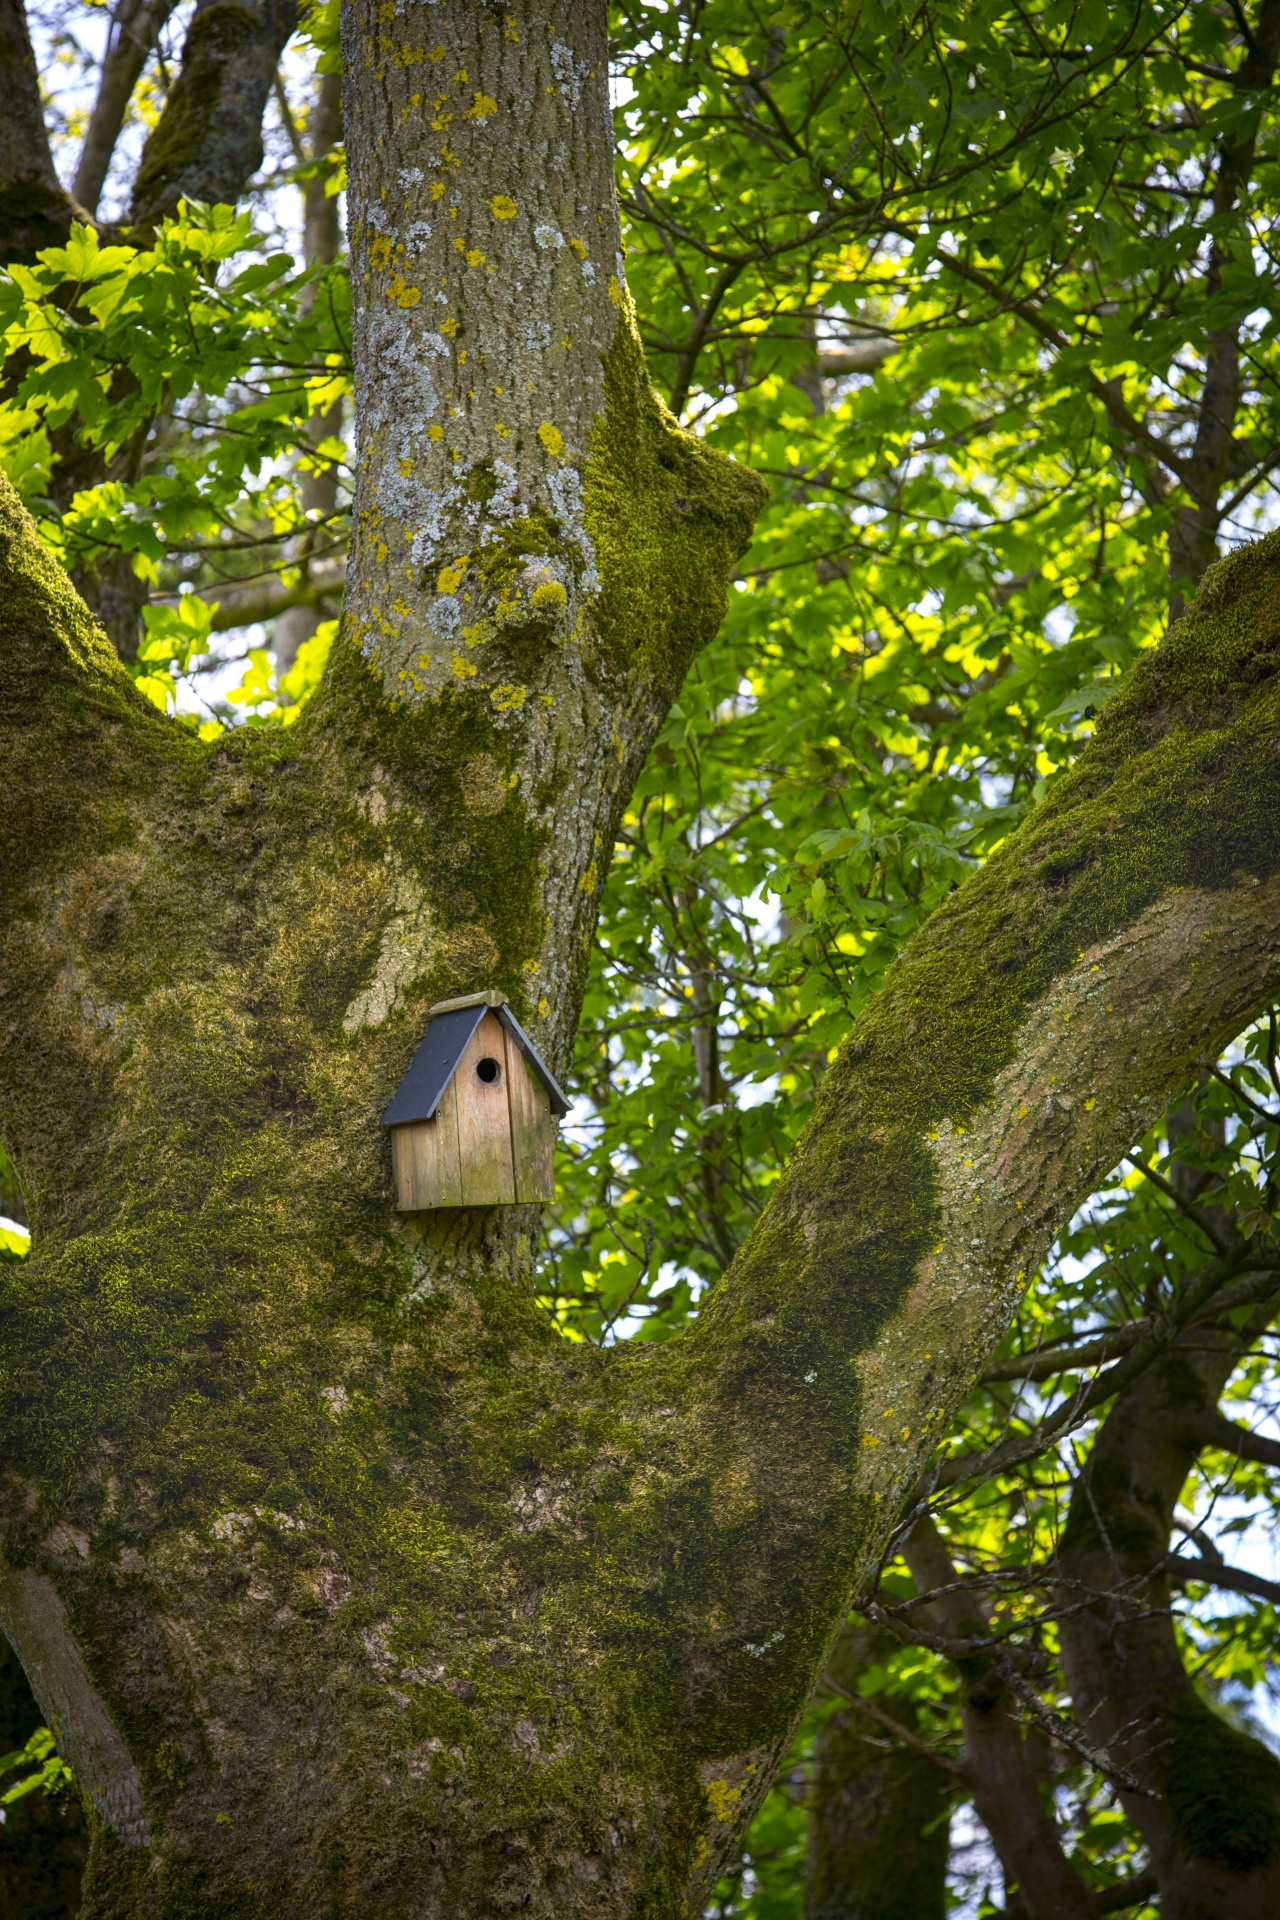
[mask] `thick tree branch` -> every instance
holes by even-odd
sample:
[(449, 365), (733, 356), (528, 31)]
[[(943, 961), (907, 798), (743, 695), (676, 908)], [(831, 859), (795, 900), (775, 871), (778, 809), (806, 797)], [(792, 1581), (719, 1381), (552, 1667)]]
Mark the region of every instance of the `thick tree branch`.
[(194, 13), (187, 33), (181, 69), (160, 119), (147, 139), (133, 189), (129, 224), (149, 226), (175, 211), (181, 199), (234, 205), (263, 160), (262, 119), (282, 51), (297, 22), (297, 0), (261, 0), (257, 7), (238, 0), (210, 0)]
[(31, 259), (42, 248), (64, 243), (74, 219), (86, 216), (61, 186), (54, 167), (44, 120), (37, 73), (22, 0), (0, 0), (0, 96), (5, 104), (0, 127), (0, 263)]
[(1216, 1407), (1200, 1406), (1187, 1410), (1188, 1430), (1202, 1446), (1214, 1448), (1242, 1459), (1273, 1467), (1280, 1467), (1280, 1442), (1242, 1427), (1225, 1416)]
[[(965, 1767), (973, 1786), (974, 1803), (999, 1853), (1008, 1886), (1017, 1886), (1030, 1920), (1092, 1920), (1096, 1910), (1089, 1891), (1066, 1856), (1052, 1818), (1046, 1813), (1019, 1725), (1007, 1706), (1008, 1686), (1035, 1702), (1041, 1720), (1048, 1711), (1006, 1658), (986, 1653), (957, 1662), (964, 1687), (961, 1712), (965, 1743)], [(903, 1553), (918, 1589), (940, 1595), (928, 1609), (937, 1625), (958, 1639), (987, 1623), (980, 1599), (958, 1588), (956, 1568), (930, 1515), (918, 1520), (903, 1543)]]
[(1179, 1586), (1200, 1582), (1211, 1587), (1269, 1601), (1280, 1606), (1280, 1584), (1246, 1570), (1230, 1566), (1220, 1559), (1197, 1558), (1177, 1553), (1169, 1553), (1162, 1564), (1172, 1583)]

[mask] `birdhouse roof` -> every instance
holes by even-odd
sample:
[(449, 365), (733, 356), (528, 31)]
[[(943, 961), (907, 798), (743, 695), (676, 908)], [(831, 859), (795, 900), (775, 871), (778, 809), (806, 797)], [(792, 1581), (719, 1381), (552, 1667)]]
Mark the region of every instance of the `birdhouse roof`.
[(552, 1113), (561, 1117), (569, 1111), (565, 1096), (506, 1003), (505, 995), (491, 991), (435, 1004), (431, 1009), (427, 1031), (380, 1122), (384, 1126), (394, 1126), (432, 1118), (467, 1046), (485, 1014), (492, 1011), (513, 1038), (549, 1096)]

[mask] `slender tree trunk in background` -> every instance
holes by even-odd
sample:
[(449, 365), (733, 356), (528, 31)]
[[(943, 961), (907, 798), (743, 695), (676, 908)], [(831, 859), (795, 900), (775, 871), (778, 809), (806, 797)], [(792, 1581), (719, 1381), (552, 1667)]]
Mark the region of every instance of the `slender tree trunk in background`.
[[(1254, 463), (1251, 449), (1236, 446), (1235, 433), (1241, 386), (1239, 331), (1243, 314), (1210, 333), (1194, 444), (1187, 483), (1194, 500), (1176, 513), (1169, 533), (1169, 575), (1176, 588), (1169, 615), (1178, 618), (1186, 599), (1217, 556), (1217, 541), (1223, 513), (1222, 493), (1228, 482)], [(1246, 113), (1243, 132), (1234, 128), (1223, 141), (1212, 201), (1213, 234), (1205, 292), (1211, 301), (1222, 299), (1235, 257), (1247, 261), (1251, 241), (1242, 213), (1254, 169), (1260, 106)], [(1236, 93), (1261, 99), (1272, 82), (1280, 49), (1280, 0), (1264, 0), (1246, 57), (1235, 74)]]
[(98, 90), (79, 159), (72, 194), (90, 215), (95, 215), (133, 93), (148, 58), (175, 6), (172, 0), (119, 0), (113, 19), (109, 44), (101, 65)]
[(689, 976), (692, 1023), (690, 1031), (700, 1126), (706, 1129), (701, 1138), (700, 1155), (703, 1202), (701, 1220), (707, 1243), (726, 1268), (736, 1249), (726, 1218), (721, 1192), (728, 1173), (725, 1166), (726, 1132), (723, 1124), (707, 1124), (716, 1117), (710, 1110), (723, 1107), (726, 1095), (720, 1067), (719, 1003), (715, 996), (713, 964), (707, 951), (697, 917), (698, 893), (691, 888), (677, 895), (676, 903), (687, 930), (686, 951), (680, 956)]
[(621, 808), (691, 659), (713, 631), (761, 489), (674, 426), (649, 389), (618, 264), (603, 7), (385, 10), (366, 0), (345, 21), (356, 367), (357, 497), (346, 615), (325, 685), (294, 726), (198, 740), (142, 702), (6, 492), (0, 552), (0, 744), (12, 797), (0, 815), (4, 1125), (30, 1201), (34, 1250), (0, 1291), (3, 1622), (83, 1788), (94, 1826), (85, 1911), (102, 1917), (558, 1914), (614, 1920), (698, 1912), (788, 1742), (848, 1601), (1054, 1233), (1137, 1134), (1280, 985), (1280, 684), (1266, 677), (1280, 600), (1280, 540), (1237, 555), (1110, 705), (1076, 768), (906, 948), (828, 1076), (813, 1124), (764, 1217), (687, 1338), (643, 1351), (563, 1344), (534, 1302), (535, 1207), (396, 1215), (379, 1117), (440, 996), (501, 987), (557, 1067), (569, 1057), (603, 878)]
[[(1005, 1684), (990, 1654), (978, 1654), (955, 1663), (964, 1689), (961, 1708), (966, 1772), (972, 1784), (974, 1804), (999, 1854), (1009, 1894), (1016, 1889), (1026, 1920), (1095, 1920), (1097, 1910), (1090, 1890), (1069, 1862), (1053, 1817), (1041, 1795), (1034, 1758), (1026, 1742)], [(904, 1544), (903, 1553), (919, 1592), (928, 1593), (957, 1585), (959, 1575), (931, 1518), (926, 1516), (916, 1523)], [(987, 1635), (991, 1627), (979, 1600), (962, 1590), (947, 1593), (923, 1610), (932, 1630), (960, 1639)]]
[[(950, 1801), (955, 1797), (955, 1781), (924, 1755), (896, 1743), (854, 1707), (838, 1707), (814, 1739), (813, 1776), (808, 1795), (808, 1834), (804, 1920), (946, 1920)], [(867, 1666), (884, 1659), (896, 1644), (883, 1632), (852, 1624), (843, 1630), (826, 1665), (832, 1680), (854, 1693)], [(873, 1702), (914, 1733), (921, 1730), (911, 1698), (888, 1688), (876, 1692)]]
[[(330, 263), (338, 257), (341, 238), (338, 196), (326, 193), (326, 176), (313, 171), (304, 182), (304, 261), (308, 268)], [(308, 159), (313, 165), (322, 160), (342, 138), (341, 76), (333, 72), (319, 77), (314, 109), (307, 126)], [(292, 668), (299, 647), (314, 635), (323, 616), (315, 606), (297, 605), (286, 609), (274, 622), (274, 646), (277, 682), (282, 682)], [(314, 516), (322, 529), (320, 540), (327, 545), (332, 539), (331, 521), (338, 501), (338, 469), (332, 465), (311, 468), (303, 477), (300, 494), (303, 513)], [(341, 433), (343, 404), (339, 400), (333, 407), (310, 417), (307, 430), (314, 446)], [(316, 543), (312, 535), (303, 535), (293, 542), (290, 556), (308, 576), (308, 558)]]
[[(264, 0), (261, 14), (232, 0), (211, 0), (194, 15), (184, 47), (182, 67), (159, 120), (146, 143), (134, 187), (130, 221), (134, 243), (146, 246), (151, 224), (176, 209), (180, 199), (236, 204), (263, 160), (261, 119), (279, 56), (297, 18), (293, 0)], [(76, 568), (72, 579), (124, 662), (134, 661), (141, 638), (141, 617), (150, 589), (136, 574), (128, 553), (107, 553), (95, 565)], [(138, 450), (126, 446), (108, 468), (98, 451), (78, 445), (74, 418), (51, 436), (56, 458), (50, 491), (60, 511), (65, 511), (77, 491), (109, 478), (131, 481)], [(104, 144), (108, 131), (105, 107), (101, 131)]]

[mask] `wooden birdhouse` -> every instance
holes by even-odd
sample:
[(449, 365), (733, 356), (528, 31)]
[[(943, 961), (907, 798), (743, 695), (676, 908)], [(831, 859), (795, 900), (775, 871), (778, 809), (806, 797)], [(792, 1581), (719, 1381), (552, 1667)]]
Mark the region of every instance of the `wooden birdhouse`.
[(428, 1030), (380, 1123), (390, 1131), (398, 1211), (550, 1200), (554, 1197), (553, 1158), (555, 1120), (569, 1110), (564, 1095), (510, 1010), (502, 993), (486, 992), (438, 1003), (430, 1009)]

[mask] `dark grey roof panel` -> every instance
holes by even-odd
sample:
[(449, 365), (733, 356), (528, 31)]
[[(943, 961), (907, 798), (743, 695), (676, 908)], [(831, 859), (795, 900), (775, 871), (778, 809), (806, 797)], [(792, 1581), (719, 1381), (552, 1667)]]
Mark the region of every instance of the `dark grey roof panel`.
[(569, 1112), (569, 1103), (553, 1077), (531, 1042), (508, 1007), (504, 1005), (496, 1010), (499, 1018), (512, 1034), (525, 1057), (548, 1094), (552, 1113), (561, 1118)]
[(381, 1120), (384, 1127), (432, 1118), (466, 1047), (489, 1008), (481, 1004), (435, 1015), (431, 1020), (423, 1039)]
[(561, 1117), (570, 1111), (567, 1099), (507, 1005), (490, 1006), (482, 1002), (432, 1015), (425, 1035), (380, 1122), (384, 1126), (395, 1126), (432, 1118), (466, 1048), (482, 1019), (492, 1010), (511, 1034), (547, 1093), (552, 1113)]

